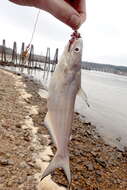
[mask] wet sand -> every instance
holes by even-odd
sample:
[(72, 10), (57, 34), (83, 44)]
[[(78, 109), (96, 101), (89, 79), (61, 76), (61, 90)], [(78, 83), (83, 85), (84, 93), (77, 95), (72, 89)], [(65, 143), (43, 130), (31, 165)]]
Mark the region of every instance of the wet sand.
[[(52, 158), (53, 154), (56, 150), (53, 144), (48, 132), (43, 123), (46, 112), (47, 112), (46, 99), (39, 96), (38, 92), (41, 86), (30, 79), (0, 70), (0, 190), (49, 190), (66, 189), (67, 185), (67, 181), (61, 169), (56, 169), (52, 175), (52, 181), (50, 176), (40, 183), (41, 174)], [(107, 145), (101, 137), (96, 131), (96, 127), (90, 124), (85, 122), (85, 118), (81, 117), (78, 113), (75, 113), (73, 123), (72, 138), (69, 145), (70, 153), (70, 161), (72, 176), (72, 190), (127, 190), (127, 150), (123, 151), (118, 150), (118, 148)], [(60, 188), (57, 184), (61, 186)]]

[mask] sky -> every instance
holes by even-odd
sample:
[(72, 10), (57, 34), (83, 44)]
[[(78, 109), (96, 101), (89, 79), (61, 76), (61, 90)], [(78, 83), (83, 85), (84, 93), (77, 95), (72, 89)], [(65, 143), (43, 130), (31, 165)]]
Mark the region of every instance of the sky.
[[(127, 24), (126, 20), (127, 16), (127, 0), (86, 0), (87, 18), (86, 22), (83, 24), (79, 30), (83, 39), (84, 44), (83, 55), (83, 60), (106, 64), (121, 65), (127, 66)], [(36, 16), (38, 12), (38, 9), (31, 7), (27, 7), (16, 5), (6, 0), (0, 2), (0, 44), (2, 44), (2, 40), (6, 39), (6, 47), (12, 47), (14, 41), (16, 41), (18, 45), (18, 51), (22, 50), (21, 49), (21, 43), (24, 42), (27, 46), (31, 37)], [(61, 54), (65, 45), (68, 41), (73, 30), (67, 26), (59, 21), (47, 12), (41, 10), (39, 17), (35, 34), (32, 42), (35, 48), (35, 53), (45, 55), (47, 47), (51, 47), (51, 55), (54, 56), (56, 48), (59, 48), (59, 54)]]

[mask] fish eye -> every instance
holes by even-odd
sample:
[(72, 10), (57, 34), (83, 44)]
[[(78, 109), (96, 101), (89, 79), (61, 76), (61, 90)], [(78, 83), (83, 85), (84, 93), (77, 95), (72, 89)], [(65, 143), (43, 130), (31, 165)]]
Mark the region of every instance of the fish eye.
[(75, 48), (74, 50), (75, 52), (79, 52), (81, 50), (79, 48)]

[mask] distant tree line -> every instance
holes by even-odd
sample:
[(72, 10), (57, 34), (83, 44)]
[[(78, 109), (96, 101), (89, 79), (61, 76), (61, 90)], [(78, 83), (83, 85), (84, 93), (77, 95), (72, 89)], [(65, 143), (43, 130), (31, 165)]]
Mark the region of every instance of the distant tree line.
[(82, 69), (91, 70), (99, 71), (103, 72), (107, 72), (116, 74), (127, 75), (127, 67), (125, 66), (118, 66), (107, 64), (102, 64), (90, 62), (87, 62), (83, 61), (82, 64)]

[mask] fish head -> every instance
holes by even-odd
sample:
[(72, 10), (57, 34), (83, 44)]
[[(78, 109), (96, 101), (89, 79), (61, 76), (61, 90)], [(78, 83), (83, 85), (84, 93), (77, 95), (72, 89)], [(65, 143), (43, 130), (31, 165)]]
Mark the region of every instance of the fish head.
[(69, 41), (64, 50), (63, 57), (64, 55), (64, 61), (65, 59), (64, 63), (65, 63), (67, 67), (71, 68), (74, 67), (72, 68), (77, 68), (81, 66), (80, 64), (81, 62), (83, 47), (83, 42), (82, 38), (77, 38), (73, 40), (73, 43), (69, 43), (71, 42)]

